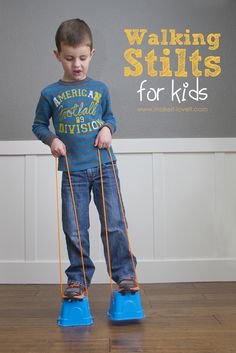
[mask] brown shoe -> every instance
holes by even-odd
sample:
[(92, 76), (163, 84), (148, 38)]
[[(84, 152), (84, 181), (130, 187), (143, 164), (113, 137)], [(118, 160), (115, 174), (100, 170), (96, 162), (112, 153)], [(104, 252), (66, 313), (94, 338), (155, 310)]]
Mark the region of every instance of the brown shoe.
[(65, 290), (63, 298), (68, 299), (77, 299), (82, 300), (84, 298), (84, 294), (85, 290), (84, 285), (82, 285), (78, 283), (71, 283), (73, 284), (69, 284), (69, 285)]
[(139, 289), (138, 285), (136, 281), (133, 277), (129, 277), (121, 280), (118, 284), (118, 291), (121, 293), (126, 293), (135, 292), (139, 291)]

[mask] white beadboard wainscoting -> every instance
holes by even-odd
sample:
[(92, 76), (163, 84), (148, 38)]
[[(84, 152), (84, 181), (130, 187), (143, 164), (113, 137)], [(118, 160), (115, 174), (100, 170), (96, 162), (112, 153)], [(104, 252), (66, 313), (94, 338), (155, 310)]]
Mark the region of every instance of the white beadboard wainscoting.
[[(137, 274), (140, 282), (230, 281), (236, 280), (236, 138), (202, 138), (197, 139), (118, 139), (113, 141), (113, 148), (117, 155), (121, 185), (127, 216), (132, 250), (138, 258)], [(0, 283), (59, 283), (59, 277), (55, 178), (55, 160), (50, 154), (49, 148), (38, 141), (0, 141), (0, 148), (0, 277)], [(91, 202), (91, 225), (90, 230), (91, 254), (96, 266), (94, 283), (107, 283), (108, 280), (100, 237), (100, 228), (96, 209)], [(61, 237), (63, 261), (63, 270), (68, 266), (68, 262), (63, 231)], [(66, 282), (65, 274), (62, 281)]]

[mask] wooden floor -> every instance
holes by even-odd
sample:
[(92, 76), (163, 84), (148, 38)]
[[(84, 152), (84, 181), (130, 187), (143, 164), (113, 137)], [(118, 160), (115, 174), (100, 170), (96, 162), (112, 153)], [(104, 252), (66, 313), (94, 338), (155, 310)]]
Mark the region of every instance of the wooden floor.
[(127, 324), (114, 324), (109, 321), (106, 315), (110, 299), (108, 285), (93, 285), (90, 290), (90, 308), (95, 321), (93, 326), (60, 328), (55, 323), (60, 310), (59, 287), (54, 285), (0, 285), (0, 353), (7, 353), (80, 353), (107, 352), (118, 353), (122, 352), (169, 353), (236, 353), (236, 283), (229, 283), (195, 283), (161, 284), (146, 284), (141, 286), (142, 300), (146, 318), (138, 322)]

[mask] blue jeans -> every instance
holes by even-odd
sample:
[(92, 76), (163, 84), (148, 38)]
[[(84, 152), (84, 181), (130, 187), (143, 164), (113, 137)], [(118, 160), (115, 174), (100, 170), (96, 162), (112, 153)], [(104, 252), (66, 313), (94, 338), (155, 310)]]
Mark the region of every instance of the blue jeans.
[[(101, 238), (103, 243), (104, 253), (108, 271), (107, 251), (102, 199), (100, 175), (99, 167), (95, 167), (86, 170), (71, 172), (71, 176), (78, 218), (86, 275), (86, 286), (90, 285), (95, 270), (95, 266), (90, 257), (89, 228), (90, 224), (89, 217), (89, 206), (91, 198), (91, 191), (93, 191), (94, 201), (99, 214), (101, 226)], [(102, 164), (103, 179), (106, 208), (109, 245), (112, 273), (112, 279), (117, 283), (122, 279), (130, 276), (134, 277), (134, 271), (131, 259), (126, 232), (119, 201), (115, 180), (111, 163)], [(70, 264), (66, 271), (68, 279), (68, 283), (79, 283), (83, 284), (84, 282), (78, 237), (70, 189), (68, 176), (67, 172), (63, 172), (62, 181), (62, 216), (63, 228), (66, 238), (67, 247)], [(119, 182), (117, 166), (114, 164), (118, 180)], [(136, 259), (134, 255), (134, 261), (136, 267)]]

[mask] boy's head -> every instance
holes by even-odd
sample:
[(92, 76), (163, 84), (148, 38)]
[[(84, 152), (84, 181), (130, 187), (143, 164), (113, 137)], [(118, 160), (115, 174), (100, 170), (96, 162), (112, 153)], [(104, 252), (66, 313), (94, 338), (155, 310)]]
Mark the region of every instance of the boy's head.
[(86, 78), (89, 67), (90, 62), (94, 53), (92, 35), (91, 31), (89, 27), (83, 20), (77, 19), (73, 19), (62, 22), (57, 31), (55, 38), (57, 50), (53, 50), (56, 57), (63, 66), (64, 72), (63, 80), (68, 81), (82, 80)]
[(73, 47), (81, 45), (85, 45), (89, 46), (91, 51), (92, 51), (93, 47), (93, 43), (92, 34), (90, 29), (88, 25), (83, 20), (79, 19), (71, 19), (61, 23), (56, 33), (55, 40), (58, 52), (62, 51), (61, 50), (61, 45), (62, 43)]

